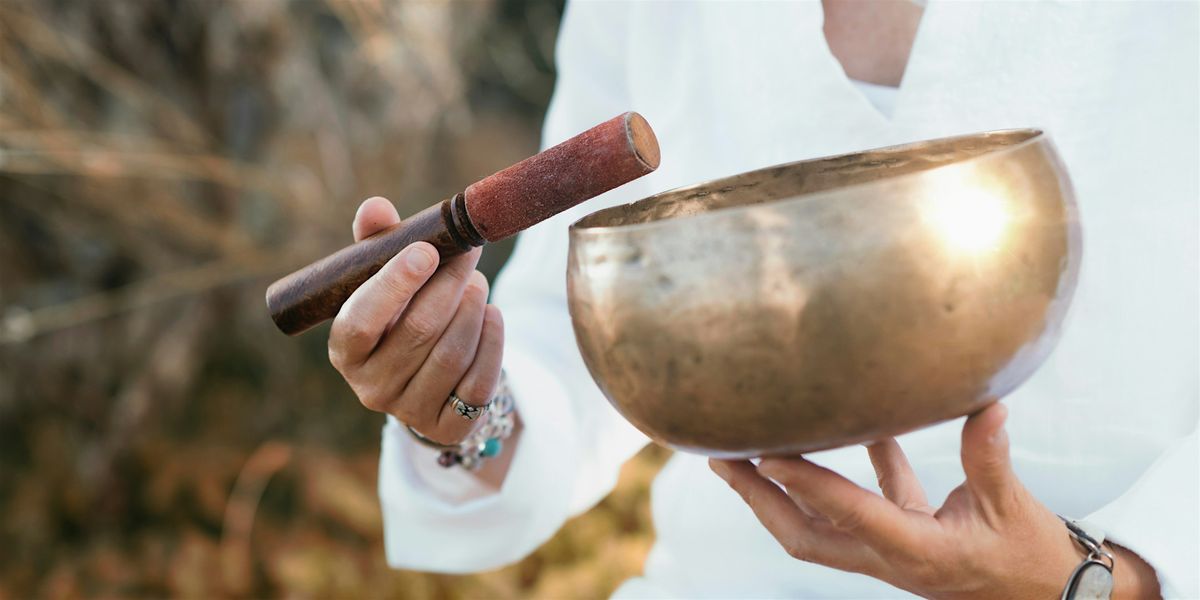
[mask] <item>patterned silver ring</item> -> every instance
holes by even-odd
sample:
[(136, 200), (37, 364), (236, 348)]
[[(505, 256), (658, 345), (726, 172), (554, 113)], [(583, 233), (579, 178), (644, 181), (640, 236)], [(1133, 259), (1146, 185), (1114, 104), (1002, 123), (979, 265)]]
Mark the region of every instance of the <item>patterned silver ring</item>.
[(482, 406), (476, 406), (470, 405), (465, 402), (454, 393), (450, 393), (449, 400), (452, 408), (459, 416), (468, 421), (473, 421), (479, 418), (489, 408), (490, 404)]

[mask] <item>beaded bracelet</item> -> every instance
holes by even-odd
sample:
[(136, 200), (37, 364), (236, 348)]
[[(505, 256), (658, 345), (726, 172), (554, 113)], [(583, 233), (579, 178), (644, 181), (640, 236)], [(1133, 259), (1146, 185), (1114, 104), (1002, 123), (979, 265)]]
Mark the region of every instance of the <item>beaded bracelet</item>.
[(511, 436), (514, 426), (514, 410), (515, 404), (503, 371), (496, 393), (488, 404), (483, 415), (484, 422), (464, 440), (457, 444), (443, 444), (430, 439), (406, 424), (407, 431), (421, 444), (442, 451), (437, 460), (440, 466), (447, 468), (457, 465), (469, 470), (477, 470), (485, 459), (498, 455), (503, 447), (503, 441)]

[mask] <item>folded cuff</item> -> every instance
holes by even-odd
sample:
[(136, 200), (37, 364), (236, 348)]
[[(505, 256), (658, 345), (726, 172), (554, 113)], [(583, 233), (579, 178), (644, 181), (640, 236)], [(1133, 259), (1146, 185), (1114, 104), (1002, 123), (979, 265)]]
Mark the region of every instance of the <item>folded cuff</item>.
[(505, 348), (505, 368), (522, 426), (511, 466), (499, 491), (488, 490), (471, 475), (457, 468), (444, 469), (436, 465), (437, 452), (414, 443), (402, 425), (390, 417), (384, 427), (379, 479), (387, 559), (391, 567), (450, 573), (466, 573), (497, 568), (521, 559), (551, 537), (568, 517), (579, 457), (575, 423), (567, 396), (557, 378), (516, 346)]

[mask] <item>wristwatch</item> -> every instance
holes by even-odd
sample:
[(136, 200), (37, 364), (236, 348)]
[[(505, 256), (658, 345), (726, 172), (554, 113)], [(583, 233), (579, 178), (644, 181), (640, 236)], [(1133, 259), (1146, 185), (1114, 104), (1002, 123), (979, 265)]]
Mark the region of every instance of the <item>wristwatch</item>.
[(1060, 516), (1071, 536), (1086, 554), (1085, 559), (1071, 572), (1060, 600), (1110, 600), (1114, 586), (1113, 571), (1115, 560), (1113, 555), (1103, 548), (1104, 536), (1102, 531), (1083, 521), (1074, 521)]

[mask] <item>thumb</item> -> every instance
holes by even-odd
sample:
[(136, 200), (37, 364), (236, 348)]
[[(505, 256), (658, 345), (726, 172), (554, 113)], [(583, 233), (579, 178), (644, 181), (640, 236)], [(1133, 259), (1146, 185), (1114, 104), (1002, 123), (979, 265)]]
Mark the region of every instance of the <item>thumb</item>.
[(1009, 440), (1004, 426), (1008, 410), (1001, 403), (993, 403), (967, 418), (962, 435), (961, 458), (967, 481), (966, 485), (985, 507), (1003, 515), (1017, 497), (1013, 492), (1021, 487), (1012, 468), (1009, 452)]

